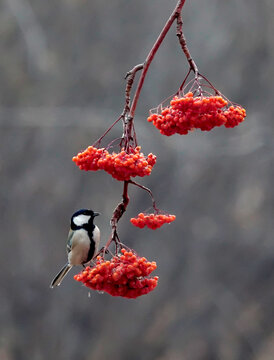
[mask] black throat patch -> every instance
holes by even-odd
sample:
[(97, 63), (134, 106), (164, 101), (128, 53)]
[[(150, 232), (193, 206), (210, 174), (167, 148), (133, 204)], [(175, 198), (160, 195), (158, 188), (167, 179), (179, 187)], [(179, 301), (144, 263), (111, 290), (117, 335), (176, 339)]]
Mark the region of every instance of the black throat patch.
[(84, 225), (83, 227), (88, 233), (90, 241), (90, 248), (88, 254), (88, 256), (86, 262), (88, 262), (93, 258), (95, 254), (94, 255), (95, 249), (95, 242), (93, 236), (93, 232), (95, 228), (95, 225), (93, 223), (93, 219), (91, 219), (92, 223), (90, 225), (89, 223)]

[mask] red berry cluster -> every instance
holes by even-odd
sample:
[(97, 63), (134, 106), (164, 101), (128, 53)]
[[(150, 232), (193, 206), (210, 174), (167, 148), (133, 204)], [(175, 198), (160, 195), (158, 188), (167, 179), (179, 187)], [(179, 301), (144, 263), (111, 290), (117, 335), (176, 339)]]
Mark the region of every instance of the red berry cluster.
[(225, 124), (226, 127), (228, 128), (232, 128), (236, 126), (243, 121), (246, 115), (246, 113), (245, 109), (239, 106), (230, 106), (225, 112), (224, 110), (224, 114), (227, 120)]
[(110, 261), (106, 261), (100, 256), (97, 257), (96, 267), (87, 267), (79, 274), (74, 276), (74, 279), (81, 282), (90, 289), (106, 292), (113, 296), (119, 296), (127, 298), (135, 298), (148, 293), (156, 287), (158, 282), (158, 277), (146, 277), (157, 268), (156, 262), (150, 262), (144, 257), (139, 257), (131, 251), (128, 251), (123, 248), (119, 256), (114, 256)]
[(129, 219), (134, 226), (141, 228), (143, 228), (146, 226), (149, 228), (154, 230), (161, 227), (162, 225), (166, 223), (170, 223), (176, 219), (176, 215), (153, 214), (149, 214), (139, 213), (137, 217)]
[(168, 136), (170, 136), (176, 133), (183, 135), (194, 129), (200, 129), (203, 131), (208, 131), (217, 126), (223, 125), (227, 127), (232, 127), (236, 126), (243, 121), (246, 115), (245, 109), (240, 106), (231, 106), (227, 109), (228, 102), (220, 96), (202, 96), (194, 97), (192, 92), (188, 92), (185, 96), (181, 97), (175, 96), (170, 102), (170, 106), (164, 108), (160, 114), (153, 114), (146, 119), (154, 124), (154, 126), (159, 129), (161, 134)]
[(156, 162), (156, 156), (151, 153), (146, 156), (140, 152), (141, 148), (140, 145), (134, 148), (130, 148), (128, 152), (122, 149), (122, 151), (118, 153), (113, 152), (111, 155), (104, 147), (99, 149), (90, 145), (86, 150), (80, 153), (72, 159), (81, 170), (93, 170), (91, 171), (103, 170), (110, 174), (114, 178), (121, 181), (126, 181), (133, 177), (139, 176), (141, 177), (150, 175), (152, 169)]

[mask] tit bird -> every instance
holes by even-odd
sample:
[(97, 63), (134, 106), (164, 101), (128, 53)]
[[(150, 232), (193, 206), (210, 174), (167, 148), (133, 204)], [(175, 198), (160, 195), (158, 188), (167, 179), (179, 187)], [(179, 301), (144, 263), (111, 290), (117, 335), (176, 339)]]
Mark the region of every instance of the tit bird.
[(71, 227), (68, 235), (67, 246), (68, 261), (65, 265), (55, 277), (52, 281), (50, 285), (51, 288), (55, 287), (60, 285), (62, 281), (65, 276), (73, 266), (78, 265), (83, 265), (87, 263), (92, 260), (96, 253), (98, 252), (100, 240), (100, 231), (98, 227), (93, 223), (95, 217), (101, 214), (91, 210), (85, 209), (81, 209), (73, 214), (71, 218)]

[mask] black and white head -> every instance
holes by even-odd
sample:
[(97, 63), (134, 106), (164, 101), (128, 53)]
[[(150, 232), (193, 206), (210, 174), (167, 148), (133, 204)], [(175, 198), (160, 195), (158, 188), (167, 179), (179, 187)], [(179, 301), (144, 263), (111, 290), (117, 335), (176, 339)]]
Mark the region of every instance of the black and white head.
[(88, 209), (81, 209), (74, 213), (71, 218), (71, 229), (74, 230), (81, 228), (87, 228), (91, 226), (93, 226), (93, 221), (96, 216), (101, 215), (98, 213)]

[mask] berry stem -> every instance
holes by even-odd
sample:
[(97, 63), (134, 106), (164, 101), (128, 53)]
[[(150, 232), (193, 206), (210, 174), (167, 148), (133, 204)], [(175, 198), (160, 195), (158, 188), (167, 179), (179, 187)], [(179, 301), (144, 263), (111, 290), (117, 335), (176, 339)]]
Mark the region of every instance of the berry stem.
[(159, 210), (156, 206), (156, 202), (153, 195), (151, 190), (148, 188), (142, 185), (131, 180), (130, 179), (129, 183), (134, 185), (148, 192), (150, 196), (152, 201), (152, 205), (155, 211), (155, 212), (159, 212)]
[(120, 137), (118, 138), (117, 138), (111, 141), (105, 148), (107, 150), (109, 150), (113, 145), (113, 144), (119, 140), (121, 141), (121, 137)]
[(116, 119), (112, 125), (102, 134), (100, 138), (95, 141), (92, 146), (100, 145), (100, 144), (102, 140), (109, 132), (123, 117), (123, 113), (122, 115), (120, 115), (118, 119)]
[(210, 85), (210, 89), (211, 88), (215, 91), (216, 95), (219, 95), (224, 96), (220, 93), (221, 92), (214, 87), (214, 86), (204, 75), (200, 74), (199, 74), (201, 78), (202, 78)]
[(190, 68), (192, 67), (190, 67), (186, 76), (181, 85), (179, 89), (175, 95), (178, 95), (183, 89), (185, 84), (192, 69)]

